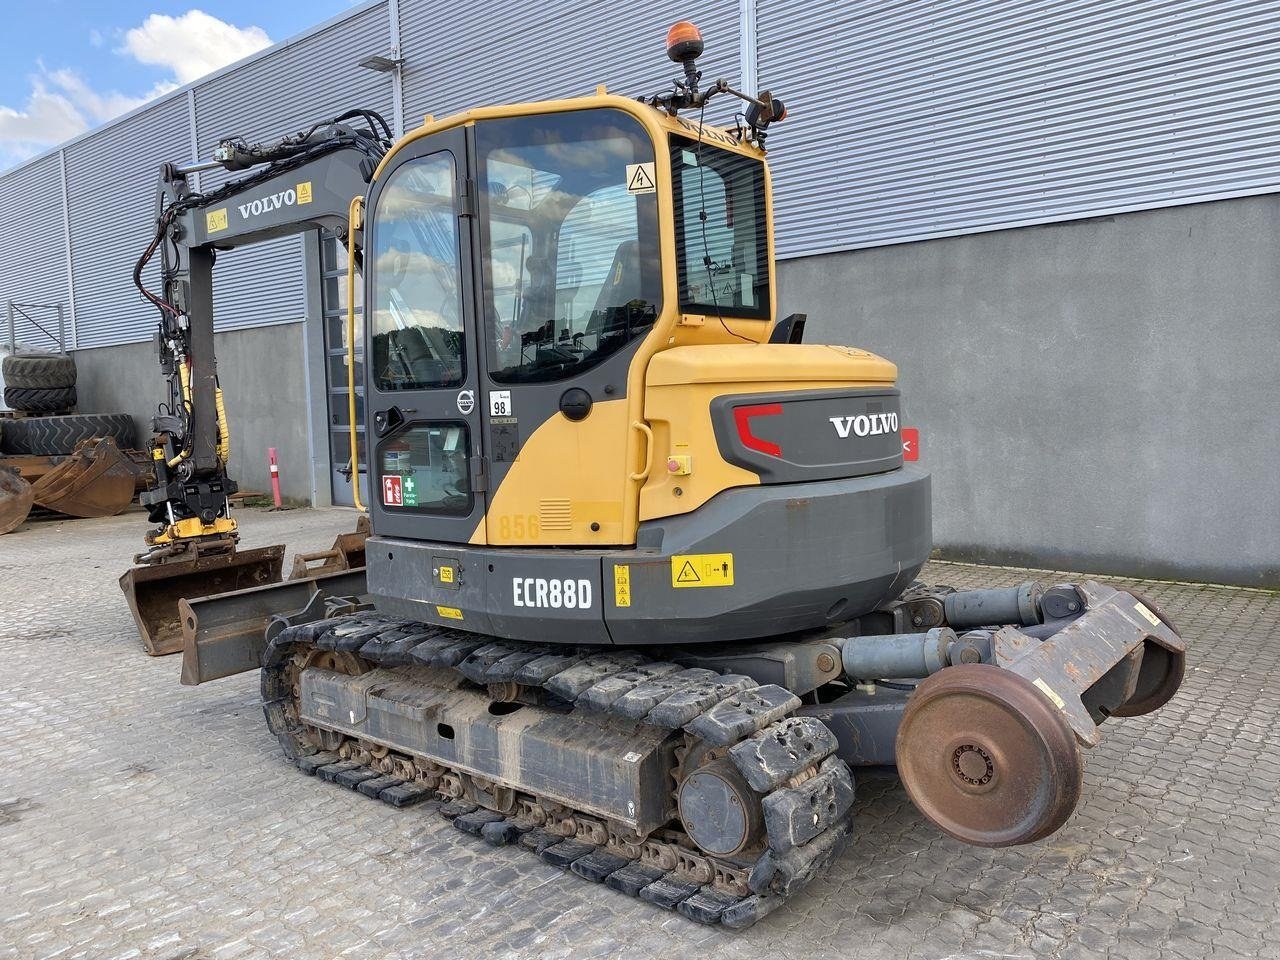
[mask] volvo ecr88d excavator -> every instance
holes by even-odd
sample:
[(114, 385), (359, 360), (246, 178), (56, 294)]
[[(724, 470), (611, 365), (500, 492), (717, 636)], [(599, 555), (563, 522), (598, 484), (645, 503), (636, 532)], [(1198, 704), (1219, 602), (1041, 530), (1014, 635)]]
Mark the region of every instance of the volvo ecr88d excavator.
[[(697, 30), (677, 24), (667, 52), (685, 71), (668, 92), (637, 100), (613, 95), (478, 109), (428, 123), (391, 145), (368, 114), (353, 114), (270, 145), (223, 144), (216, 165), (253, 172), (205, 194), (190, 187), (191, 168), (166, 166), (156, 242), (166, 253), (161, 343), (179, 414), (161, 423), (158, 458), (178, 470), (152, 494), (153, 514), (175, 536), (215, 535), (226, 519), (212, 348), (212, 261), (217, 250), (316, 226), (340, 236), (363, 275), (363, 398), (371, 499), (366, 571), (184, 602), (184, 682), (197, 683), (260, 667), (266, 721), (300, 769), (399, 806), (431, 799), (457, 826), (495, 844), (518, 843), (550, 862), (700, 921), (745, 927), (784, 901), (841, 852), (850, 837), (856, 770), (894, 766), (921, 812), (954, 838), (991, 847), (1037, 841), (1065, 823), (1081, 793), (1081, 748), (1096, 744), (1103, 719), (1153, 711), (1178, 689), (1185, 644), (1153, 603), (1095, 582), (956, 592), (915, 580), (931, 551), (930, 476), (902, 458), (896, 366), (859, 348), (802, 343), (802, 317), (777, 318), (767, 133), (786, 114), (780, 99), (700, 82)], [(743, 100), (736, 128), (703, 124), (705, 102), (722, 94)]]

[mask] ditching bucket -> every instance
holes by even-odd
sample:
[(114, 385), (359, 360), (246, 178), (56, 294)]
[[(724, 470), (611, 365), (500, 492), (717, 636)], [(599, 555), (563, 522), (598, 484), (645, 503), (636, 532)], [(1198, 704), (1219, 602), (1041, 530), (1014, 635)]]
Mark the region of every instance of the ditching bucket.
[(27, 518), (33, 503), (32, 487), (17, 473), (0, 468), (0, 536), (18, 528)]
[(135, 620), (145, 650), (149, 655), (158, 656), (183, 650), (182, 624), (178, 605), (179, 600), (199, 598), (276, 583), (281, 581), (285, 546), (281, 544), (247, 550), (238, 550), (191, 559), (139, 565), (127, 570), (119, 582)]
[(119, 449), (111, 437), (81, 441), (70, 456), (41, 477), (31, 487), (35, 504), (60, 513), (79, 518), (91, 518), (113, 516), (123, 511), (133, 499), (137, 472), (135, 466)]

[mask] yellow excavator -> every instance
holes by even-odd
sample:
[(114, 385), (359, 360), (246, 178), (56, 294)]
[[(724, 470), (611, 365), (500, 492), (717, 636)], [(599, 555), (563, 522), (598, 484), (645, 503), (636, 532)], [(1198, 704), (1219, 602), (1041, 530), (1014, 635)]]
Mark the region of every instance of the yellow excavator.
[[(930, 476), (904, 459), (895, 364), (858, 348), (803, 343), (804, 317), (777, 318), (772, 205), (764, 143), (787, 113), (780, 98), (702, 81), (698, 30), (681, 22), (668, 35), (668, 55), (683, 71), (669, 89), (637, 100), (612, 94), (481, 109), (427, 122), (395, 143), (378, 115), (358, 110), (270, 144), (225, 141), (208, 165), (165, 165), (153, 252), (165, 250), (159, 345), (173, 388), (157, 425), (153, 547), (230, 535), (222, 417), (213, 356), (213, 263), (216, 252), (304, 228), (330, 231), (349, 251), (349, 348), (362, 336), (366, 363), (347, 367), (365, 408), (371, 529), (364, 568), (180, 602), (185, 684), (259, 669), (267, 724), (299, 770), (396, 806), (424, 804), (490, 844), (516, 844), (575, 874), (705, 923), (744, 928), (776, 908), (840, 855), (853, 834), (854, 773), (895, 767), (920, 812), (952, 837), (989, 847), (1034, 842), (1063, 826), (1081, 796), (1083, 748), (1097, 744), (1104, 719), (1152, 712), (1179, 689), (1186, 645), (1153, 602), (1096, 582), (957, 591), (916, 581), (931, 550)], [(204, 194), (188, 182), (199, 166), (250, 172)], [(721, 129), (702, 122), (713, 97), (737, 98), (737, 125)], [(357, 273), (363, 286), (363, 331), (354, 319)]]

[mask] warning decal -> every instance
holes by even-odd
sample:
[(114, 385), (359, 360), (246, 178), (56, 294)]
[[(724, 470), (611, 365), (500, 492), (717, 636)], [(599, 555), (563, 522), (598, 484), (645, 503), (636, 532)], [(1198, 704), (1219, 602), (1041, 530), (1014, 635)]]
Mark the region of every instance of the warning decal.
[(675, 555), (671, 557), (672, 586), (676, 588), (732, 586), (734, 582), (733, 556), (730, 552), (721, 554)]
[(228, 228), (227, 208), (226, 207), (206, 212), (206, 233), (214, 233)]
[(653, 162), (626, 164), (627, 191), (633, 195), (656, 193), (655, 166)]
[(621, 564), (615, 564), (614, 568), (615, 590), (615, 607), (629, 607), (631, 603), (630, 586), (629, 565)]

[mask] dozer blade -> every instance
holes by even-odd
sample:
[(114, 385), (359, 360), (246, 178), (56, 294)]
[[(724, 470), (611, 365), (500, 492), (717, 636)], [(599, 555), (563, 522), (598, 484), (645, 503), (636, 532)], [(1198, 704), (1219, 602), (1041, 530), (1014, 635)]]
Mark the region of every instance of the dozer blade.
[(262, 667), (262, 653), (268, 641), (268, 627), (275, 618), (298, 612), (303, 620), (316, 619), (323, 614), (310, 615), (306, 611), (329, 598), (363, 597), (367, 592), (365, 569), (361, 568), (292, 579), (287, 581), (210, 596), (179, 600), (183, 645), (182, 685), (194, 685)]
[(183, 626), (178, 602), (278, 583), (281, 579), (285, 546), (280, 544), (267, 547), (202, 556), (192, 559), (138, 565), (127, 571), (119, 582), (135, 620), (145, 650), (149, 655), (156, 656), (177, 652), (183, 649)]
[(0, 468), (0, 536), (18, 528), (27, 518), (33, 503), (32, 487), (16, 473)]
[(137, 471), (131, 461), (123, 455), (111, 437), (81, 441), (70, 456), (34, 483), (32, 487), (34, 502), (42, 507), (74, 517), (91, 518), (116, 515), (124, 510), (133, 499)]

